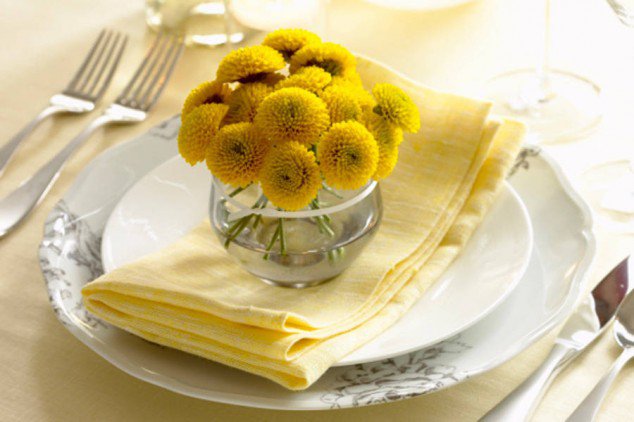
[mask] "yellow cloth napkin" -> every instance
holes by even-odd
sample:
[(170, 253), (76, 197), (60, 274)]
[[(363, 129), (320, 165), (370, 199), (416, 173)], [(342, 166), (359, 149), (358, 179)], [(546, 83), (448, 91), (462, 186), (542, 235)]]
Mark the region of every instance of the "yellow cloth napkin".
[[(354, 265), (332, 282), (302, 291), (268, 286), (237, 266), (212, 234), (207, 222), (169, 247), (101, 277), (83, 288), (85, 304), (89, 311), (106, 321), (151, 341), (191, 353), (266, 377), (290, 389), (305, 389), (320, 377), (333, 363), (370, 340), (390, 326), (410, 307), (453, 260), (476, 227), (494, 199), (517, 152), (524, 128), (517, 122), (488, 120), (490, 104), (422, 88), (406, 80), (392, 77), (390, 81), (407, 90), (419, 107), (424, 128), (401, 147), (401, 156), (395, 172), (381, 184), (384, 201), (384, 217), (379, 232)], [(365, 82), (372, 84), (374, 78), (385, 81), (387, 76), (373, 62), (361, 62), (359, 67)]]

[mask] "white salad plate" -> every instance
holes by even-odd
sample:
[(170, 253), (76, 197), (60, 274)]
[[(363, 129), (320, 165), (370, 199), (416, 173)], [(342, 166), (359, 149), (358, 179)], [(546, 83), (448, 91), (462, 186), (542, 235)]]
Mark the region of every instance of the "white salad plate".
[[(517, 285), (528, 265), (532, 247), (532, 230), (527, 210), (513, 188), (506, 184), (489, 212), (460, 255), (444, 274), (398, 322), (375, 339), (338, 362), (337, 366), (376, 361), (404, 354), (442, 341), (465, 329), (484, 317), (505, 299)], [(208, 215), (211, 180), (209, 172), (204, 164), (192, 168), (181, 157), (175, 156), (148, 173), (126, 193), (114, 209), (104, 228), (101, 253), (104, 271), (107, 272), (167, 246), (201, 223)]]
[(174, 117), (133, 141), (119, 145), (100, 155), (80, 174), (75, 183), (51, 212), (45, 225), (44, 237), (39, 250), (40, 262), (53, 310), (60, 321), (76, 338), (117, 367), (133, 376), (175, 392), (202, 399), (254, 407), (302, 410), (352, 407), (394, 401), (432, 392), (449, 387), (501, 364), (526, 348), (565, 318), (583, 290), (583, 283), (595, 253), (595, 245), (589, 209), (571, 187), (561, 171), (549, 156), (533, 147), (523, 149), (508, 181), (525, 204), (533, 230), (533, 249), (527, 269), (517, 286), (499, 306), (475, 324), (448, 339), (418, 351), (374, 362), (330, 368), (321, 379), (304, 391), (292, 392), (265, 379), (188, 354), (153, 344), (111, 326), (90, 315), (83, 306), (80, 291), (83, 286), (103, 273), (101, 247), (104, 228), (114, 209), (128, 190), (153, 168), (178, 154), (175, 140), (180, 118)]

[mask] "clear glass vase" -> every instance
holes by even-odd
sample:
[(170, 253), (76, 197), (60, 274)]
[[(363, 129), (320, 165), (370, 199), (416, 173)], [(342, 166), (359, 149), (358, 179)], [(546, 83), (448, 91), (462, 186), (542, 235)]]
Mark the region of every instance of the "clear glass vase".
[(328, 188), (322, 189), (309, 208), (295, 212), (281, 211), (268, 202), (257, 185), (235, 190), (213, 178), (211, 190), (209, 212), (213, 230), (228, 252), (243, 268), (267, 283), (282, 287), (302, 288), (317, 285), (336, 277), (350, 266), (377, 232), (382, 216), (382, 200), (378, 184), (374, 180), (358, 190), (336, 190)]

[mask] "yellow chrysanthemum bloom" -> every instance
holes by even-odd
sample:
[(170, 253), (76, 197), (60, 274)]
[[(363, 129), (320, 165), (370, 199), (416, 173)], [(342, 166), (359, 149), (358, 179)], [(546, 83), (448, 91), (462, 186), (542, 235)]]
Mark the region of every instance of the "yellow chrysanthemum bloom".
[(281, 53), (287, 60), (297, 51), (308, 44), (321, 42), (321, 40), (318, 36), (311, 32), (303, 29), (279, 29), (268, 34), (262, 43), (263, 45), (271, 47)]
[(360, 83), (358, 84), (345, 78), (341, 77), (333, 77), (332, 81), (327, 89), (331, 87), (337, 87), (344, 88), (351, 92), (355, 95), (358, 102), (361, 106), (364, 111), (372, 109), (376, 104), (374, 98), (370, 92), (366, 91)]
[(345, 73), (344, 75), (333, 77), (333, 85), (342, 82), (346, 82), (363, 88), (363, 83), (361, 77), (358, 72), (354, 68)]
[(359, 120), (362, 115), (362, 109), (354, 92), (341, 86), (332, 86), (325, 90), (320, 96), (320, 97), (326, 104), (329, 110), (331, 123), (335, 123), (350, 120)]
[(307, 146), (316, 142), (321, 134), (329, 125), (329, 115), (325, 103), (314, 94), (301, 88), (292, 87), (278, 90), (267, 96), (261, 104), (255, 116), (254, 123), (264, 138), (276, 143), (294, 141), (301, 143)]
[(261, 81), (261, 82), (271, 86), (274, 86), (287, 77), (282, 74), (278, 73), (268, 73)]
[(377, 114), (371, 112), (366, 115), (366, 126), (373, 136), (379, 148), (379, 158), (376, 171), (373, 177), (377, 181), (385, 178), (391, 174), (398, 160), (398, 146), (403, 142), (403, 131), (397, 126), (393, 125)]
[(266, 96), (273, 92), (273, 88), (265, 83), (255, 82), (253, 83), (243, 84), (233, 91), (227, 102), (229, 110), (225, 118), (224, 123), (252, 122), (258, 108)]
[(401, 144), (403, 140), (403, 130), (399, 127), (392, 124), (381, 116), (378, 115), (370, 111), (365, 117), (364, 123), (368, 129), (373, 135), (378, 144), (390, 145), (397, 146)]
[(257, 180), (259, 172), (269, 149), (269, 144), (258, 139), (251, 123), (244, 122), (224, 126), (220, 129), (207, 150), (206, 163), (211, 173), (224, 183), (237, 187), (243, 187)]
[(318, 43), (314, 44), (309, 44), (299, 50), (292, 56), (290, 64), (290, 70), (291, 74), (296, 73), (301, 67), (308, 66), (316, 66), (322, 68), (333, 76), (346, 76), (352, 72), (356, 72), (356, 59), (348, 50), (338, 44), (330, 43)]
[(362, 124), (354, 121), (347, 121), (334, 124), (324, 136), (317, 146), (317, 154), (320, 169), (327, 183), (334, 188), (349, 189), (358, 189), (365, 185), (376, 171), (379, 157), (379, 150), (377, 144), (372, 135)]
[(320, 172), (313, 153), (309, 151), (302, 145), (296, 142), (287, 143), (274, 145), (265, 159), (260, 175), (260, 182), (264, 195), (277, 207), (290, 211), (297, 211), (309, 205), (312, 200), (316, 197), (321, 186), (321, 179)]
[(200, 105), (190, 112), (182, 123), (178, 136), (178, 149), (180, 154), (190, 165), (194, 165), (199, 162), (204, 160), (206, 155), (207, 149), (218, 130), (221, 122), (228, 110), (228, 105), (213, 103)]
[(289, 87), (297, 87), (318, 94), (331, 82), (332, 78), (330, 74), (319, 67), (314, 66), (302, 67), (298, 72), (279, 82), (275, 87), (279, 89)]
[(399, 88), (393, 85), (386, 83), (375, 84), (372, 92), (378, 104), (374, 108), (374, 112), (384, 118), (391, 123), (402, 128), (405, 132), (416, 133), (420, 128), (420, 119), (417, 107), (408, 95)]
[(391, 174), (398, 160), (398, 147), (394, 145), (391, 146), (387, 145), (383, 145), (379, 144), (379, 157), (376, 171), (373, 176), (374, 179), (378, 181), (387, 177)]
[(186, 98), (183, 105), (181, 113), (181, 121), (184, 121), (185, 117), (194, 109), (199, 106), (205, 104), (220, 103), (224, 103), (230, 95), (231, 91), (230, 87), (222, 83), (215, 81), (208, 81), (202, 83), (191, 91)]
[(403, 139), (403, 133), (400, 128), (392, 125), (380, 117), (372, 113), (371, 122), (368, 126), (376, 141), (379, 149), (379, 158), (376, 171), (373, 177), (376, 180), (380, 180), (389, 176), (392, 172), (398, 160), (398, 147)]
[(233, 51), (226, 55), (220, 63), (217, 70), (216, 79), (221, 82), (240, 82), (245, 83), (259, 81), (267, 77), (268, 74), (284, 68), (286, 64), (282, 55), (278, 52), (270, 47), (258, 45), (254, 46), (244, 47)]

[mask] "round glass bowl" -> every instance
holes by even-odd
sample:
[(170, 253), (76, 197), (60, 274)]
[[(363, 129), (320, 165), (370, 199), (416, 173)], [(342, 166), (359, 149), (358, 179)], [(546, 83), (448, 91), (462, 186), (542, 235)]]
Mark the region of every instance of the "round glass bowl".
[(317, 285), (336, 277), (351, 265), (376, 233), (382, 218), (382, 200), (378, 184), (374, 180), (358, 190), (344, 190), (322, 189), (310, 208), (293, 212), (279, 210), (267, 202), (258, 185), (253, 185), (243, 190), (235, 190), (213, 178), (211, 190), (209, 211), (212, 228), (218, 238), (225, 246), (229, 254), (246, 270), (270, 284), (283, 287), (302, 288)]

